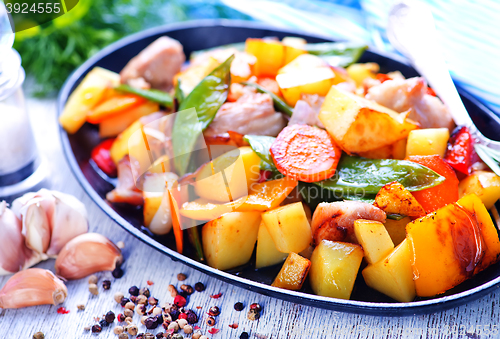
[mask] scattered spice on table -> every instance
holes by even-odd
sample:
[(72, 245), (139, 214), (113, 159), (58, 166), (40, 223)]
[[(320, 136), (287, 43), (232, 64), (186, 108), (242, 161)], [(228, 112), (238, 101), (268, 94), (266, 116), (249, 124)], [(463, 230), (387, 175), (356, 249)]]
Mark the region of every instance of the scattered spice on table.
[(60, 307), (57, 309), (57, 313), (60, 314), (66, 314), (70, 313), (70, 310), (68, 310), (64, 307)]
[(111, 287), (111, 281), (109, 280), (103, 280), (102, 285), (103, 289), (105, 290), (109, 290)]
[(229, 324), (229, 327), (233, 329), (237, 329), (239, 325), (237, 324), (239, 323), (232, 323), (234, 324)]
[(214, 317), (219, 315), (220, 314), (220, 310), (219, 307), (215, 306), (211, 306), (208, 313), (209, 315)]
[(90, 275), (88, 279), (89, 286), (91, 284), (97, 284), (98, 280), (98, 277), (95, 275)]
[(91, 329), (92, 333), (100, 333), (102, 331), (102, 327), (99, 325), (93, 325)]
[(205, 287), (203, 283), (199, 282), (197, 282), (194, 287), (197, 292), (203, 292), (205, 289)]
[(151, 286), (152, 284), (153, 286), (154, 282), (150, 280), (147, 280), (147, 285)]
[(241, 333), (239, 338), (242, 339), (247, 339), (249, 338), (249, 334), (247, 332), (243, 332)]
[(238, 302), (234, 304), (234, 309), (239, 312), (240, 310), (241, 312), (244, 308), (244, 307), (243, 303), (239, 302)]
[(130, 295), (134, 296), (138, 296), (139, 294), (139, 288), (136, 286), (131, 286), (128, 291)]
[(214, 328), (212, 328), (208, 330), (209, 333), (213, 335), (219, 332), (221, 330)]
[(89, 292), (94, 295), (98, 295), (98, 288), (97, 284), (93, 283), (91, 283), (90, 285), (89, 283), (88, 289), (89, 287)]
[(42, 332), (37, 332), (33, 335), (33, 339), (44, 339), (45, 337), (44, 333)]
[(178, 281), (183, 281), (187, 279), (187, 278), (186, 274), (182, 273), (179, 273), (177, 276)]
[(206, 325), (209, 326), (214, 326), (216, 322), (214, 318), (210, 316), (211, 317), (207, 317), (207, 319), (205, 321)]
[(222, 293), (217, 293), (219, 294), (211, 295), (209, 296), (214, 299), (219, 299), (222, 295)]

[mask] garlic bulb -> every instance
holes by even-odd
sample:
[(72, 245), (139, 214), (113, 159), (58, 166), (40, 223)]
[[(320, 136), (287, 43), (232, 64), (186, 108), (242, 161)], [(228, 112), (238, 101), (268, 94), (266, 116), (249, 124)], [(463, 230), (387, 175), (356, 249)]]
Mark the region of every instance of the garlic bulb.
[(74, 196), (55, 191), (51, 191), (46, 189), (42, 189), (35, 193), (28, 193), (17, 199), (12, 204), (13, 211), (22, 221), (22, 231), (26, 238), (26, 246), (34, 250), (43, 260), (49, 257), (55, 257), (66, 243), (73, 238), (88, 231), (87, 212), (84, 205)]
[(100, 271), (113, 271), (123, 260), (121, 250), (111, 241), (102, 235), (95, 233), (87, 233), (78, 236), (68, 242), (59, 253), (55, 264), (56, 274), (61, 277), (68, 280), (79, 279)]
[(54, 212), (50, 220), (52, 237), (51, 235), (50, 247), (47, 251), (48, 255), (53, 257), (57, 255), (66, 243), (77, 236), (88, 232), (87, 212), (84, 204), (75, 197), (70, 195), (59, 192), (51, 191), (55, 199), (55, 205)]
[(10, 278), (0, 291), (0, 308), (17, 308), (40, 305), (49, 304), (57, 305), (63, 302), (67, 296), (67, 289), (64, 283), (50, 271), (38, 268), (31, 268), (17, 273)]
[(32, 251), (25, 246), (25, 240), (21, 230), (21, 222), (7, 206), (6, 202), (2, 201), (0, 204), (0, 233), (2, 237), (2, 246), (0, 246), (0, 275), (15, 273), (23, 268), (27, 259), (32, 256)]

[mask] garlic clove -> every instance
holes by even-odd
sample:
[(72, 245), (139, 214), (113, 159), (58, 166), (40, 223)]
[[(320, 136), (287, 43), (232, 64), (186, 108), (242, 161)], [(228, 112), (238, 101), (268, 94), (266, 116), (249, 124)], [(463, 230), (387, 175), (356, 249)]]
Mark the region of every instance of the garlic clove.
[(22, 232), (25, 237), (26, 246), (41, 255), (45, 253), (49, 247), (51, 236), (50, 224), (45, 211), (40, 202), (40, 198), (34, 198), (23, 208), (22, 215)]
[(42, 207), (46, 211), (48, 220), (52, 219), (52, 214), (54, 210), (54, 202), (55, 204), (54, 198), (50, 190), (42, 189), (37, 192), (33, 192), (27, 193), (13, 201), (11, 209), (16, 215), (20, 219), (22, 219), (22, 214), (23, 208), (27, 205), (34, 199), (38, 199)]
[(55, 263), (56, 274), (61, 277), (68, 280), (79, 279), (100, 271), (113, 271), (123, 260), (121, 250), (111, 241), (102, 235), (95, 233), (87, 233), (78, 236), (69, 241), (60, 252)]
[(24, 307), (48, 304), (56, 305), (62, 303), (67, 298), (67, 289), (63, 281), (58, 278), (50, 271), (38, 268), (31, 268), (17, 273), (11, 277), (0, 291), (0, 308), (20, 308)]
[(14, 212), (9, 209), (5, 201), (1, 201), (0, 204), (0, 233), (2, 237), (2, 244), (0, 247), (0, 275), (3, 275), (17, 272), (22, 269), (25, 264), (27, 257), (31, 257), (31, 251), (25, 245), (25, 239), (22, 233), (22, 228), (20, 220), (15, 216)]
[(83, 203), (79, 201), (76, 197), (56, 191), (51, 191), (55, 199), (55, 205), (50, 224), (52, 237), (50, 241), (50, 246), (46, 252), (50, 256), (56, 256), (67, 242), (79, 235), (88, 232), (87, 212)]

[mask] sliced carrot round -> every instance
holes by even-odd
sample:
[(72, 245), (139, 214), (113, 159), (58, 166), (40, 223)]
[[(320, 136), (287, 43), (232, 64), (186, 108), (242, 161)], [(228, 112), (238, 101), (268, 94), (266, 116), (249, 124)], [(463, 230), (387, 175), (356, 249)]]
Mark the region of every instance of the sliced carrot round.
[(318, 128), (306, 125), (292, 125), (284, 128), (280, 133), (270, 149), (273, 160), (278, 170), (285, 175), (304, 182), (314, 182), (323, 180), (332, 177), (335, 173), (336, 168), (342, 152), (340, 148), (326, 131)]

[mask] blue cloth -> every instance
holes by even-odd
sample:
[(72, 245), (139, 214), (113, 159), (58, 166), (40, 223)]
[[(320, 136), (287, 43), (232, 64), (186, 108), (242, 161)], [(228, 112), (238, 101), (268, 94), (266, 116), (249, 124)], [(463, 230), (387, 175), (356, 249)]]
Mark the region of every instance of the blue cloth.
[[(436, 23), (438, 38), (451, 73), (458, 85), (467, 90), (500, 115), (500, 87), (498, 83), (500, 79), (500, 2), (493, 0), (476, 1), (472, 0), (422, 0), (431, 6)], [(282, 1), (258, 0), (221, 0), (227, 5), (260, 21), (278, 26), (299, 29), (313, 33), (332, 36), (334, 38), (365, 42), (377, 49), (387, 51), (393, 51), (385, 35), (386, 18), (393, 0), (341, 0), (331, 1), (309, 0), (286, 0)]]

